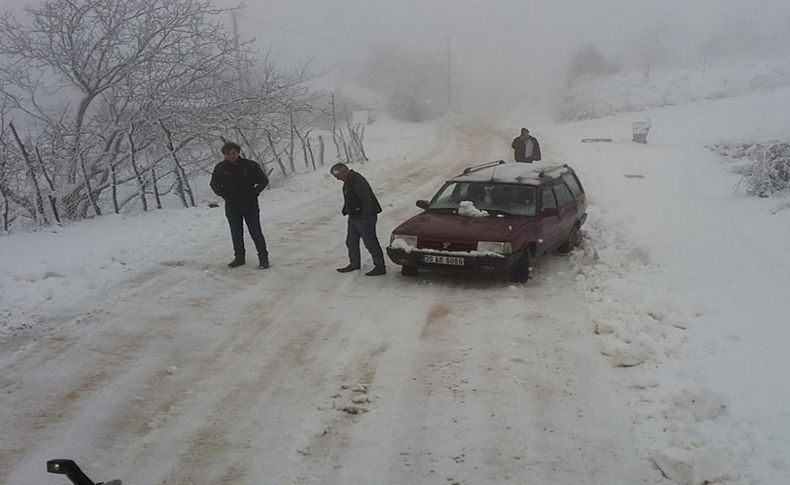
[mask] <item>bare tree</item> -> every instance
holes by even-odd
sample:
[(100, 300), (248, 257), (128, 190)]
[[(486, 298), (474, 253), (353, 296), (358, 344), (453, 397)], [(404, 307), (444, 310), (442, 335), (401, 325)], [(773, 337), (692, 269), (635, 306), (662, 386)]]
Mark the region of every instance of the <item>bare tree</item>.
[[(207, 172), (215, 155), (204, 150), (215, 138), (239, 136), (264, 164), (273, 162), (289, 114), (309, 113), (311, 95), (304, 85), (306, 70), (288, 74), (279, 70), (267, 53), (262, 64), (256, 63), (244, 42), (238, 42), (224, 31), (218, 15), (228, 10), (213, 7), (209, 0), (53, 0), (38, 7), (26, 7), (27, 21), (19, 22), (9, 13), (0, 17), (0, 96), (4, 100), (2, 112), (12, 114), (29, 137), (25, 140), (20, 132), (15, 143), (8, 143), (5, 120), (0, 131), (3, 152), (0, 186), (6, 227), (17, 213), (45, 224), (44, 197), (49, 199), (52, 216), (73, 220), (100, 214), (108, 207), (117, 212), (130, 203), (138, 204), (142, 210), (148, 210), (147, 194), (153, 193), (156, 207), (162, 208), (162, 197), (173, 192), (185, 206), (196, 203), (189, 177)], [(251, 73), (251, 77), (240, 84), (238, 73)]]
[[(221, 47), (221, 25), (207, 17), (220, 12), (207, 2), (192, 0), (90, 0), (77, 1), (57, 0), (37, 7), (26, 7), (29, 23), (20, 23), (8, 13), (0, 21), (0, 52), (12, 60), (2, 70), (5, 93), (14, 101), (16, 110), (29, 115), (28, 123), (38, 123), (60, 137), (61, 149), (59, 153), (60, 178), (74, 194), (62, 194), (64, 202), (76, 204), (65, 209), (71, 217), (80, 216), (85, 212), (79, 207), (87, 202), (95, 214), (101, 214), (99, 198), (103, 190), (118, 184), (112, 175), (121, 146), (118, 141), (123, 132), (118, 122), (130, 116), (128, 111), (140, 111), (141, 105), (134, 98), (155, 93), (144, 88), (164, 84), (163, 77), (151, 73), (168, 73), (167, 83), (182, 82), (182, 88), (204, 72), (212, 71), (189, 61), (197, 61), (196, 55), (211, 53), (228, 54), (233, 49)], [(77, 101), (59, 106), (45, 105), (39, 101), (39, 96), (54, 90), (71, 93)], [(120, 106), (107, 111), (107, 95), (114, 90), (123, 92)], [(50, 87), (43, 84), (44, 75), (57, 78)], [(31, 70), (23, 71), (19, 66), (38, 70), (41, 74), (34, 78)], [(160, 100), (155, 95), (146, 102), (150, 106)], [(108, 123), (105, 116), (109, 111), (115, 122)]]

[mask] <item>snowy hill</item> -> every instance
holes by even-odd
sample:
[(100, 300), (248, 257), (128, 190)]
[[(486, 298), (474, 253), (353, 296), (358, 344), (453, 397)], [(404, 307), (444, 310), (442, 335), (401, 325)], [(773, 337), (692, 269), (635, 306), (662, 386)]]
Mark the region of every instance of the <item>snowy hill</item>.
[(657, 107), (685, 104), (695, 101), (727, 98), (790, 86), (790, 58), (754, 60), (726, 63), (722, 62), (706, 66), (682, 69), (654, 70), (647, 76), (642, 72), (622, 72), (607, 76), (586, 75), (576, 80), (564, 100), (560, 119), (575, 120), (601, 117), (624, 112), (634, 112)]

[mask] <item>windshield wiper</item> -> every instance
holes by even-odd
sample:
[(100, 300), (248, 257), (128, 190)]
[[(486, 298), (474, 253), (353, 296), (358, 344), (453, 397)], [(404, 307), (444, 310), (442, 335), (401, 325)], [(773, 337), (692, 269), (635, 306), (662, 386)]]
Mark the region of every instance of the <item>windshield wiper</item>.
[(516, 215), (514, 214), (503, 210), (497, 209), (483, 209), (490, 213), (506, 216), (513, 217)]
[(454, 207), (429, 207), (428, 210), (433, 211), (455, 211), (458, 209)]

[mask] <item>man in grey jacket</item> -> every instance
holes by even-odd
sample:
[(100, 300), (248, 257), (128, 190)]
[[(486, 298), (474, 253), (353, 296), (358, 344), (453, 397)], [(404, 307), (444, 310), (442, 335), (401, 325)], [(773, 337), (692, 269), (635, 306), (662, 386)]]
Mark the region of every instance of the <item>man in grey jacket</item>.
[(349, 265), (337, 269), (338, 272), (343, 273), (359, 270), (361, 266), (361, 257), (359, 243), (360, 238), (373, 258), (374, 269), (365, 273), (368, 276), (386, 275), (386, 268), (382, 249), (376, 235), (377, 214), (383, 211), (367, 180), (360, 174), (350, 169), (344, 163), (336, 163), (331, 167), (330, 172), (336, 179), (344, 182), (343, 187), (344, 204), (342, 214), (348, 216), (346, 243), (348, 249)]
[(510, 146), (514, 149), (514, 158), (516, 162), (530, 163), (534, 161), (541, 161), (541, 156), (540, 147), (537, 139), (531, 136), (528, 129), (522, 127), (520, 136), (515, 138)]

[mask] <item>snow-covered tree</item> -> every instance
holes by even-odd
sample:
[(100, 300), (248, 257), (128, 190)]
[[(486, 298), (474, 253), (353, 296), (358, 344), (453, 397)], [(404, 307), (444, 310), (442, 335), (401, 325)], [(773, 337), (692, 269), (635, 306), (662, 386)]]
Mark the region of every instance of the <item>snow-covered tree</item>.
[[(68, 221), (112, 210), (119, 212), (126, 204), (137, 202), (147, 210), (147, 197), (175, 194), (184, 206), (196, 204), (189, 176), (203, 171), (215, 161), (222, 138), (239, 139), (253, 150), (268, 145), (261, 131), (286, 124), (290, 112), (310, 109), (310, 93), (303, 87), (306, 73), (283, 74), (268, 57), (259, 65), (249, 51), (225, 31), (218, 15), (228, 12), (204, 0), (53, 0), (36, 7), (26, 7), (24, 22), (7, 13), (0, 20), (0, 94), (3, 98), (6, 120), (14, 120), (20, 137), (11, 139), (5, 134), (4, 178), (0, 178), (0, 193), (14, 195), (2, 198), (29, 220), (45, 221), (40, 202), (30, 203), (45, 193), (54, 200), (52, 210)], [(28, 185), (17, 181), (23, 171), (27, 171)]]
[(611, 74), (617, 72), (617, 65), (608, 61), (594, 44), (587, 44), (576, 50), (571, 56), (569, 63), (567, 75), (568, 84), (572, 84), (574, 80), (583, 75), (591, 75), (602, 76)]

